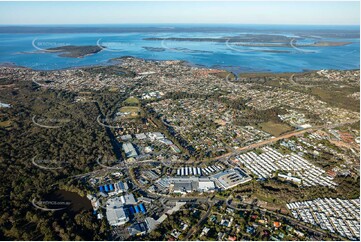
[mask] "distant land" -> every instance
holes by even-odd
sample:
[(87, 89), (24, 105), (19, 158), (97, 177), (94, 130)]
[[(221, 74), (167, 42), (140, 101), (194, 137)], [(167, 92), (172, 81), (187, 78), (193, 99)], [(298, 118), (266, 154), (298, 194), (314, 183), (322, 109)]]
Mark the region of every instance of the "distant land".
[(346, 42), (324, 41), (318, 41), (313, 43), (307, 44), (296, 44), (297, 39), (301, 39), (299, 37), (293, 38), (288, 37), (279, 35), (270, 35), (248, 34), (245, 35), (238, 36), (232, 37), (210, 38), (188, 38), (176, 37), (168, 38), (158, 37), (146, 38), (143, 40), (160, 41), (166, 40), (169, 41), (182, 41), (205, 42), (213, 42), (226, 43), (224, 42), (234, 43), (239, 46), (262, 47), (287, 47), (291, 46), (291, 42), (294, 42), (293, 46), (298, 47), (319, 47), (338, 46), (342, 46), (347, 45), (353, 42)]
[(230, 42), (255, 42), (276, 43), (289, 43), (292, 38), (287, 37), (282, 35), (262, 34), (242, 34), (238, 36), (227, 36), (218, 38), (208, 37), (201, 38), (195, 37), (189, 37), (185, 38), (181, 37), (175, 37), (169, 38), (159, 37), (145, 38), (145, 40), (160, 40), (181, 41), (186, 41), (207, 42), (221, 42), (221, 43), (229, 41)]
[[(324, 47), (339, 46), (343, 46), (351, 44), (353, 42), (339, 42), (323, 41), (319, 41), (309, 44), (293, 44), (293, 46), (298, 47)], [(241, 46), (262, 47), (289, 47), (290, 45), (290, 43), (284, 44), (272, 44), (264, 43), (266, 44), (260, 43), (237, 43), (234, 45)]]
[(12, 26), (0, 26), (0, 33), (31, 33), (35, 34), (68, 33), (137, 33), (141, 32), (146, 33), (152, 33), (156, 32), (165, 33), (171, 32), (175, 33), (204, 32), (211, 32), (215, 33), (224, 32), (245, 32), (249, 31), (262, 33), (266, 31), (271, 31), (276, 34), (292, 31), (296, 35), (307, 38), (307, 37), (330, 38), (359, 38), (360, 34), (359, 30), (361, 26), (353, 26), (349, 25), (343, 26), (327, 26), (307, 25), (303, 26), (293, 25), (244, 25), (226, 24), (222, 25), (202, 24), (138, 24), (140, 25), (131, 24), (127, 25), (55, 25), (42, 25)]

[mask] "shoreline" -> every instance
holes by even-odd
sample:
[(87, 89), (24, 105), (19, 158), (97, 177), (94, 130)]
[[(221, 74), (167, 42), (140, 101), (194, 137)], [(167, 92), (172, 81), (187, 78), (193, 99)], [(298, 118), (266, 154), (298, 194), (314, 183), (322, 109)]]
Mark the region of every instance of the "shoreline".
[(18, 65), (12, 62), (8, 62), (0, 63), (0, 67), (28, 69), (32, 71), (43, 72), (63, 71), (68, 70), (75, 70), (88, 68), (102, 66), (116, 66), (118, 62), (123, 60), (121, 59), (132, 58), (145, 61), (156, 62), (160, 62), (175, 61), (179, 62), (184, 65), (200, 68), (220, 70), (237, 74), (238, 76), (242, 74), (249, 75), (280, 75), (296, 73), (299, 74), (316, 72), (321, 70), (340, 71), (354, 71), (359, 70), (359, 68), (341, 69), (322, 69), (308, 70), (304, 69), (301, 71), (284, 71), (280, 72), (270, 71), (247, 71), (241, 70), (237, 71), (237, 69), (242, 68), (238, 66), (208, 66), (200, 64), (192, 63), (188, 61), (182, 60), (176, 60), (172, 59), (166, 60), (162, 60), (143, 58), (131, 56), (120, 56), (122, 57), (111, 58), (106, 61), (107, 62), (101, 63), (92, 64), (81, 66), (68, 67), (56, 69), (50, 69), (46, 70), (42, 69), (35, 69), (30, 67)]

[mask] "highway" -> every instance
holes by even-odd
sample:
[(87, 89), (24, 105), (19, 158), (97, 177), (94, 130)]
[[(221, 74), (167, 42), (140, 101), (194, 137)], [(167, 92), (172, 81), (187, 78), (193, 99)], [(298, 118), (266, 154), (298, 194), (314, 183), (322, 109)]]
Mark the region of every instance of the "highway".
[(301, 135), (308, 132), (313, 132), (317, 130), (324, 129), (329, 129), (339, 127), (347, 124), (351, 124), (356, 122), (360, 120), (353, 120), (351, 121), (345, 122), (337, 124), (331, 125), (326, 125), (328, 124), (313, 127), (297, 131), (293, 131), (289, 133), (284, 134), (280, 136), (276, 137), (256, 143), (246, 146), (238, 148), (231, 152), (222, 155), (217, 157), (212, 158), (212, 160), (216, 160), (228, 158), (235, 154), (247, 151), (267, 145), (278, 141), (283, 139), (287, 139), (292, 137)]
[[(356, 122), (360, 120), (352, 120), (350, 121), (332, 125), (326, 125), (328, 124), (313, 127), (284, 134), (280, 136), (276, 137), (246, 146), (238, 148), (230, 152), (217, 157), (212, 158), (211, 161), (224, 160), (230, 157), (239, 153), (244, 152), (267, 145), (274, 143), (280, 140), (289, 138), (301, 135), (308, 132), (311, 132), (322, 129), (327, 129), (339, 127), (347, 124), (351, 124)], [(108, 167), (103, 165), (98, 161), (98, 164), (104, 168), (90, 172), (81, 174), (70, 177), (71, 178), (77, 178), (82, 177), (104, 171), (108, 169), (112, 170), (134, 167), (141, 165), (156, 162), (164, 162), (162, 161), (151, 159), (148, 160), (131, 162), (123, 162), (120, 164)], [(195, 161), (178, 161), (176, 162), (172, 162), (172, 164), (191, 164)], [(196, 162), (201, 162), (200, 160)]]

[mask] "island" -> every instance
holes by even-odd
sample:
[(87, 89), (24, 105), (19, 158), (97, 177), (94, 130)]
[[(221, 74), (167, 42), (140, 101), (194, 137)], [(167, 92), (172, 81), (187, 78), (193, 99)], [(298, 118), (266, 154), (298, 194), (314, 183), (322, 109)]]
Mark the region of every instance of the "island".
[(66, 45), (68, 46), (63, 46), (50, 48), (46, 49), (46, 52), (51, 52), (60, 53), (59, 56), (62, 57), (81, 58), (82, 58), (85, 56), (95, 54), (101, 51), (103, 48), (99, 46), (82, 46)]

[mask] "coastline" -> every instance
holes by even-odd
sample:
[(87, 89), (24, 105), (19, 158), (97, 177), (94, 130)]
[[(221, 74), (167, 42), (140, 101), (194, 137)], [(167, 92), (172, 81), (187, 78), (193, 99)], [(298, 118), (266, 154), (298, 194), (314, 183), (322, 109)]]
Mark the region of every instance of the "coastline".
[[(8, 62), (0, 63), (0, 67), (12, 68), (17, 69), (15, 68), (27, 69), (32, 71), (43, 72), (63, 71), (68, 70), (76, 70), (90, 68), (94, 67), (115, 66), (124, 59), (129, 58), (152, 62), (172, 62), (170, 61), (178, 62), (183, 65), (187, 65), (187, 66), (207, 69), (211, 69), (223, 71), (228, 72), (235, 73), (239, 76), (240, 74), (250, 76), (255, 75), (259, 76), (266, 75), (273, 75), (296, 74), (309, 73), (316, 72), (321, 70), (338, 71), (354, 71), (359, 70), (359, 68), (341, 69), (320, 69), (308, 70), (304, 69), (298, 72), (292, 71), (277, 72), (273, 71), (238, 71), (236, 70), (243, 67), (231, 66), (224, 66), (226, 67), (218, 66), (208, 66), (200, 64), (193, 63), (189, 61), (172, 59), (166, 60), (162, 60), (146, 58), (142, 58), (133, 56), (122, 56), (120, 57), (111, 58), (106, 61), (107, 62), (101, 63), (92, 64), (81, 66), (67, 67), (63, 68), (46, 70), (36, 69), (30, 67), (18, 65), (12, 62)], [(68, 57), (62, 57), (65, 58), (70, 58)]]

